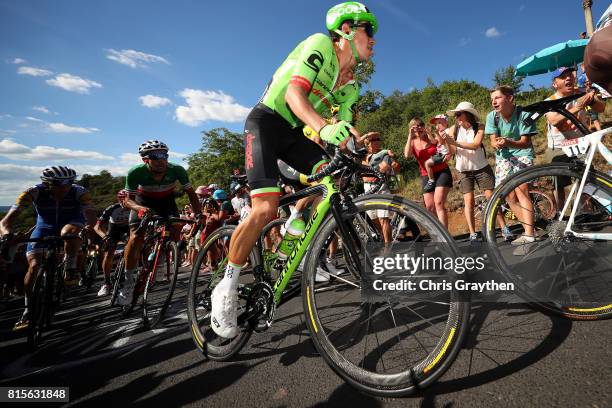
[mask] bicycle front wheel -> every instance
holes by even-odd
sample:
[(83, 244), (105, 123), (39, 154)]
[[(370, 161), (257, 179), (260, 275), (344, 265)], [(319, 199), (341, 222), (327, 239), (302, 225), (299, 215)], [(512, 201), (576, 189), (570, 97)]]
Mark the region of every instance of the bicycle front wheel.
[(162, 319), (170, 303), (176, 284), (178, 273), (179, 264), (178, 255), (178, 248), (176, 242), (167, 240), (156, 255), (156, 265), (152, 260), (150, 267), (151, 269), (147, 278), (143, 299), (143, 321), (146, 328), (154, 328)]
[[(395, 217), (405, 217), (419, 233), (408, 243), (394, 243), (389, 256), (394, 257), (402, 247), (414, 254), (426, 245), (442, 246), (447, 255), (457, 256), (457, 249), (452, 238), (443, 226), (423, 208), (398, 196), (384, 195), (367, 195), (353, 201), (359, 212), (346, 218), (346, 227), (352, 231), (349, 238), (340, 233), (336, 219), (330, 216), (323, 222), (309, 250), (302, 286), (303, 305), (309, 330), (316, 348), (335, 372), (351, 385), (362, 391), (380, 396), (395, 397), (408, 395), (431, 384), (449, 368), (459, 351), (468, 327), (470, 304), (455, 289), (430, 295), (416, 293), (398, 298), (367, 299), (362, 296), (366, 283), (348, 254), (350, 244), (359, 250), (359, 259), (372, 259), (377, 256), (370, 250), (372, 244), (382, 248), (384, 236), (382, 221), (369, 219), (374, 215), (391, 220)], [(317, 267), (320, 254), (329, 250), (326, 245), (333, 234), (340, 239), (344, 262), (338, 265), (345, 273), (331, 274), (329, 283), (316, 283)]]
[(253, 322), (241, 317), (245, 315), (252, 288), (260, 280), (255, 278), (253, 271), (256, 266), (261, 267), (261, 261), (255, 247), (251, 252), (249, 260), (240, 272), (238, 292), (238, 320), (239, 332), (236, 337), (229, 339), (218, 336), (211, 327), (211, 314), (212, 306), (211, 295), (214, 288), (223, 277), (228, 260), (229, 244), (236, 226), (224, 226), (212, 232), (205, 242), (199, 252), (191, 273), (187, 301), (189, 322), (193, 340), (197, 348), (203, 355), (212, 360), (223, 361), (227, 360), (241, 350), (250, 337), (254, 329)]
[[(575, 320), (594, 320), (612, 317), (612, 241), (605, 236), (612, 233), (612, 180), (604, 174), (594, 170), (588, 174), (583, 194), (578, 198), (575, 194), (583, 176), (584, 167), (569, 163), (554, 163), (531, 167), (515, 174), (509, 178), (496, 190), (487, 206), (483, 221), (483, 232), (491, 260), (508, 281), (513, 283), (517, 294), (541, 310)], [(503, 214), (506, 223), (523, 242), (507, 242), (499, 236), (499, 222), (497, 214)], [(570, 214), (575, 204), (578, 205), (571, 231), (566, 233)], [(562, 211), (564, 202), (568, 208), (564, 214), (554, 214), (554, 210)], [(524, 190), (529, 186), (529, 199), (525, 200)], [(525, 235), (534, 237), (533, 243), (524, 239)], [(505, 216), (510, 212), (514, 215), (510, 218)], [(556, 196), (559, 203), (554, 202)]]

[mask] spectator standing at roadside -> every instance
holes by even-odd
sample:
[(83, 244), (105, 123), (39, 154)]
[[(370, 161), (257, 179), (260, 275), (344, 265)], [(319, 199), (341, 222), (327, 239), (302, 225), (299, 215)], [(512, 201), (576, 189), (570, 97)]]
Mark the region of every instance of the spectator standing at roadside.
[(436, 153), (427, 160), (425, 162), (425, 167), (427, 174), (428, 180), (423, 189), (424, 192), (430, 192), (434, 191), (436, 184), (433, 173), (433, 167), (437, 164), (447, 162), (450, 158), (449, 150), (446, 139), (443, 136), (444, 132), (448, 127), (448, 121), (446, 115), (438, 115), (429, 121), (430, 124), (435, 125), (435, 127), (432, 131), (432, 134), (428, 133), (432, 143), (436, 143)]
[[(470, 234), (470, 243), (475, 243), (479, 240), (475, 229), (474, 208), (474, 192), (476, 184), (488, 200), (491, 196), (495, 185), (495, 178), (493, 170), (487, 161), (486, 152), (483, 144), (484, 132), (484, 125), (478, 123), (478, 113), (472, 103), (465, 101), (458, 104), (455, 109), (447, 111), (447, 115), (456, 117), (455, 124), (443, 134), (448, 142), (451, 153), (455, 155), (456, 168), (459, 173), (459, 186), (464, 199), (464, 212)], [(513, 240), (513, 235), (504, 222), (503, 216), (498, 215), (497, 219), (501, 226), (503, 235), (506, 240)]]
[[(425, 187), (429, 179), (427, 173), (424, 163), (437, 152), (436, 144), (431, 142), (431, 138), (427, 133), (424, 122), (420, 118), (416, 117), (409, 122), (409, 130), (407, 140), (404, 149), (404, 157), (408, 159), (413, 157), (417, 160), (420, 170), (422, 186)], [(433, 167), (435, 186), (434, 192), (427, 192), (423, 191), (423, 195), (425, 206), (432, 214), (436, 215), (441, 223), (448, 228), (448, 217), (445, 205), (447, 197), (453, 182), (451, 173), (446, 162), (442, 162)]]
[[(522, 169), (533, 166), (534, 152), (530, 137), (538, 133), (535, 123), (529, 121), (529, 114), (520, 110), (514, 103), (514, 89), (508, 86), (500, 85), (490, 92), (491, 100), (494, 110), (487, 114), (484, 133), (490, 136), (491, 145), (496, 151), (495, 186), (499, 185), (508, 177)], [(512, 210), (516, 214), (524, 229), (524, 235), (512, 241), (512, 245), (525, 245), (535, 242), (534, 230), (533, 226), (534, 222), (533, 204), (528, 192), (528, 186), (525, 182), (508, 195), (507, 200)]]

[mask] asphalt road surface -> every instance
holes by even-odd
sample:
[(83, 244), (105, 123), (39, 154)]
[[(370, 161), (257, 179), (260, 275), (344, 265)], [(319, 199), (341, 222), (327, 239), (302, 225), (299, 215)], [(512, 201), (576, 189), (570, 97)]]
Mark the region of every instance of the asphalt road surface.
[(293, 298), (279, 309), (273, 326), (266, 332), (252, 336), (247, 346), (228, 363), (206, 361), (194, 347), (188, 328), (185, 302), (188, 273), (184, 270), (180, 275), (173, 305), (161, 327), (152, 331), (143, 329), (138, 308), (127, 318), (121, 318), (118, 311), (107, 306), (109, 300), (96, 297), (97, 286), (89, 293), (78, 292), (66, 301), (56, 318), (54, 329), (45, 334), (41, 347), (35, 352), (29, 351), (23, 334), (11, 333), (11, 327), (21, 313), (22, 298), (0, 304), (0, 386), (70, 386), (70, 406), (173, 406), (242, 407), (353, 406), (383, 407), (437, 406), (450, 407), (507, 406), (604, 407), (612, 405), (612, 350), (609, 346), (612, 321), (574, 322), (545, 315), (522, 304), (477, 303), (472, 305), (471, 329), (463, 348), (453, 365), (436, 384), (413, 397), (398, 399), (383, 399), (361, 394), (343, 382), (316, 353), (305, 325), (300, 297)]

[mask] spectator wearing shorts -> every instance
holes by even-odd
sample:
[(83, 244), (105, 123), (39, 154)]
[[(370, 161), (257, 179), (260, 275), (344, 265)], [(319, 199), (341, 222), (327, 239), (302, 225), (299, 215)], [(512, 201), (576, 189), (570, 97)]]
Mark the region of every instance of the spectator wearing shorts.
[[(458, 104), (456, 108), (447, 112), (449, 116), (455, 116), (455, 124), (445, 132), (451, 153), (455, 155), (456, 168), (459, 174), (459, 186), (464, 199), (464, 212), (470, 234), (470, 243), (477, 243), (479, 238), (475, 228), (474, 209), (474, 192), (476, 184), (488, 200), (491, 196), (495, 185), (495, 178), (493, 170), (487, 160), (486, 153), (483, 143), (484, 133), (484, 126), (478, 122), (478, 113), (472, 103), (465, 101)], [(500, 214), (498, 218), (505, 239), (510, 241), (513, 237)]]
[[(520, 110), (514, 103), (514, 89), (508, 86), (500, 85), (490, 92), (491, 100), (494, 110), (487, 114), (484, 133), (490, 136), (491, 146), (496, 149), (495, 185), (499, 185), (507, 178), (522, 169), (533, 166), (534, 152), (530, 137), (538, 133), (535, 123), (529, 120), (529, 114)], [(528, 192), (528, 185), (524, 182), (506, 197), (508, 204), (523, 226), (524, 232), (522, 236), (512, 241), (512, 244), (518, 246), (530, 244), (535, 241), (533, 204)], [(523, 255), (526, 247), (522, 247), (523, 251), (517, 251), (515, 255)]]
[(428, 180), (426, 184), (423, 188), (423, 192), (430, 192), (434, 191), (436, 185), (433, 174), (433, 167), (437, 164), (448, 161), (450, 158), (449, 149), (446, 140), (443, 135), (448, 127), (448, 120), (446, 115), (438, 115), (431, 119), (429, 123), (436, 126), (435, 127), (432, 132), (433, 133), (432, 144), (434, 141), (437, 143), (436, 148), (437, 150), (435, 154), (425, 161), (425, 166), (427, 174)]
[[(431, 137), (427, 133), (424, 122), (420, 118), (416, 117), (409, 122), (409, 129), (407, 141), (404, 148), (404, 157), (408, 159), (412, 157), (416, 159), (419, 166), (421, 177), (422, 185), (423, 189), (429, 180), (425, 166), (425, 162), (437, 152), (436, 143), (431, 141)], [(435, 188), (433, 192), (423, 192), (424, 203), (428, 211), (437, 216), (440, 222), (447, 228), (448, 226), (448, 217), (445, 206), (447, 197), (453, 182), (452, 175), (446, 161), (433, 166)]]

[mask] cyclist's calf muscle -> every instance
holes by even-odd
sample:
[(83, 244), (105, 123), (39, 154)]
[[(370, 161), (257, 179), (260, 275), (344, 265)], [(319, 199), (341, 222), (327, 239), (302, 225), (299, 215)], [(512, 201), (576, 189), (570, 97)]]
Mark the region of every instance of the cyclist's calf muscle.
[(249, 216), (241, 223), (238, 226), (232, 237), (228, 257), (230, 262), (239, 265), (243, 265), (246, 261), (249, 254), (256, 242), (262, 229), (272, 220), (277, 216), (279, 200), (279, 196), (264, 196), (260, 197), (253, 197), (252, 202), (252, 210)]

